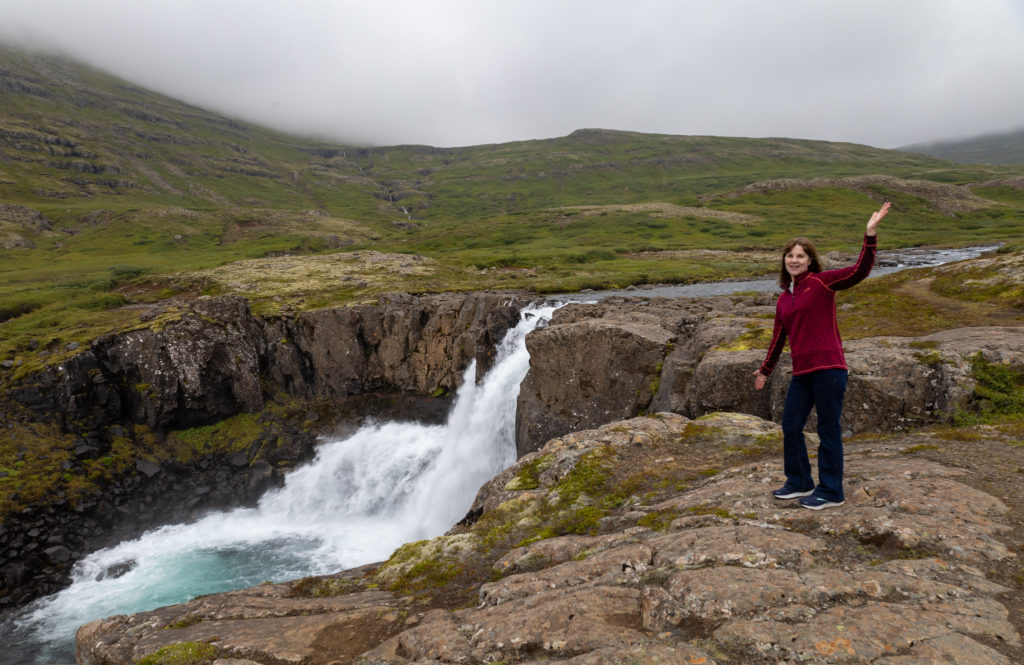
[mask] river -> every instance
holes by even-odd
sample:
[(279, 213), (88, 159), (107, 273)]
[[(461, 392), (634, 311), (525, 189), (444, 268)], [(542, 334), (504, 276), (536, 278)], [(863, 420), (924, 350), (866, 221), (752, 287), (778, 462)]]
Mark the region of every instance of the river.
[[(559, 295), (554, 297), (568, 301), (590, 301), (612, 296), (634, 296), (674, 298), (679, 297), (705, 297), (727, 295), (738, 292), (761, 291), (775, 292), (778, 288), (775, 275), (751, 280), (737, 280), (642, 288), (636, 287), (619, 290), (587, 291), (579, 293)], [(918, 248), (894, 250), (879, 250), (871, 278), (910, 268), (929, 267), (977, 257), (983, 253), (997, 249), (999, 244), (950, 249)]]

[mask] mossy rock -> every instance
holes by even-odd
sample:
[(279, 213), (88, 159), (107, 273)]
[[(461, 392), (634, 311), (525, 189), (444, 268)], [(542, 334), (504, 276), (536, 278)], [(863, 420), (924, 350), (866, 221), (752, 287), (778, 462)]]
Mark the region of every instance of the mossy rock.
[(478, 543), (475, 535), (468, 533), (440, 536), (430, 540), (423, 540), (405, 544), (396, 550), (377, 572), (375, 579), (379, 585), (400, 593), (420, 591), (442, 587), (450, 581), (462, 570), (465, 560), (478, 549)]
[(711, 444), (722, 450), (747, 454), (755, 454), (769, 451), (781, 445), (782, 433), (779, 425), (748, 414), (713, 412), (700, 417), (686, 426), (680, 438), (680, 443), (697, 444)]
[(162, 647), (155, 652), (137, 661), (136, 665), (205, 665), (212, 663), (217, 654), (216, 646), (202, 642), (185, 642)]

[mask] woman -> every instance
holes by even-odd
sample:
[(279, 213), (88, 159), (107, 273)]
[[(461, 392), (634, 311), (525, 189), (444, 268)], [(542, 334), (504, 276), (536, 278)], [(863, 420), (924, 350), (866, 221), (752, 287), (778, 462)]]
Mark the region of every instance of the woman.
[[(781, 260), (779, 285), (786, 291), (778, 297), (772, 338), (765, 361), (755, 373), (755, 390), (763, 389), (776, 364), (788, 336), (790, 345), (793, 370), (784, 408), (783, 419), (785, 485), (772, 493), (776, 499), (799, 498), (800, 505), (812, 509), (840, 506), (844, 503), (843, 480), (843, 454), (840, 419), (848, 372), (836, 320), (835, 292), (855, 285), (868, 276), (874, 263), (877, 227), (890, 210), (891, 203), (887, 202), (870, 217), (860, 256), (854, 266), (824, 272), (813, 244), (804, 238), (795, 238), (787, 244)], [(812, 407), (816, 408), (820, 443), (818, 451), (819, 484), (814, 486), (803, 430)]]

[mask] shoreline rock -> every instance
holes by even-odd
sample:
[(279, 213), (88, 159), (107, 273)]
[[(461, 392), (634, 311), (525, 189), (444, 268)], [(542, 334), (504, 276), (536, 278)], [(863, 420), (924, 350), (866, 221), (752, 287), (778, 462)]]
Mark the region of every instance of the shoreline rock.
[[(1023, 655), (1019, 617), (1009, 613), (1009, 581), (1019, 544), (1008, 503), (969, 484), (968, 471), (907, 454), (926, 436), (896, 435), (850, 448), (847, 469), (847, 502), (840, 510), (808, 511), (768, 494), (781, 480), (777, 424), (741, 414), (713, 414), (694, 421), (672, 413), (617, 422), (552, 440), (485, 485), (478, 496), (479, 518), (388, 562), (329, 576), (214, 595), (158, 610), (92, 622), (79, 630), (77, 655), (80, 665), (128, 665), (160, 648), (182, 643), (204, 643), (216, 659), (244, 658), (260, 665), (284, 662), (348, 662), (369, 665), (452, 662), (583, 663), (883, 663), (969, 662), (1008, 665)], [(683, 480), (708, 459), (732, 455), (736, 447), (762, 445), (766, 439), (776, 443), (758, 449), (774, 459), (740, 462), (676, 489), (655, 482), (606, 511), (593, 530), (515, 542), (522, 533), (551, 520), (539, 507), (556, 503), (565, 512), (603, 506), (604, 493), (578, 494), (569, 505), (562, 502), (574, 477), (596, 454), (611, 462), (607, 474), (623, 480), (636, 473)], [(427, 566), (468, 566), (488, 562), (464, 591), (475, 590), (473, 606), (445, 586), (427, 585), (414, 594), (394, 582), (423, 573)], [(510, 537), (495, 542), (495, 529), (513, 529)], [(599, 488), (614, 491), (619, 481), (611, 479)], [(990, 571), (1002, 569), (1004, 579), (992, 580)]]

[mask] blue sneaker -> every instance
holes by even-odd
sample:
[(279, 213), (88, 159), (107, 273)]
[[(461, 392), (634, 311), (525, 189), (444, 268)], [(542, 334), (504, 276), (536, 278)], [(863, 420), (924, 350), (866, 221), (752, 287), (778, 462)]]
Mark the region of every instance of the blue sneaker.
[(803, 507), (814, 510), (818, 510), (831, 507), (835, 507), (843, 505), (845, 501), (844, 500), (834, 501), (813, 494), (799, 500), (800, 505)]
[(782, 488), (773, 491), (772, 495), (774, 498), (782, 500), (796, 498), (810, 496), (813, 492), (813, 488), (805, 491), (795, 490), (785, 484)]

